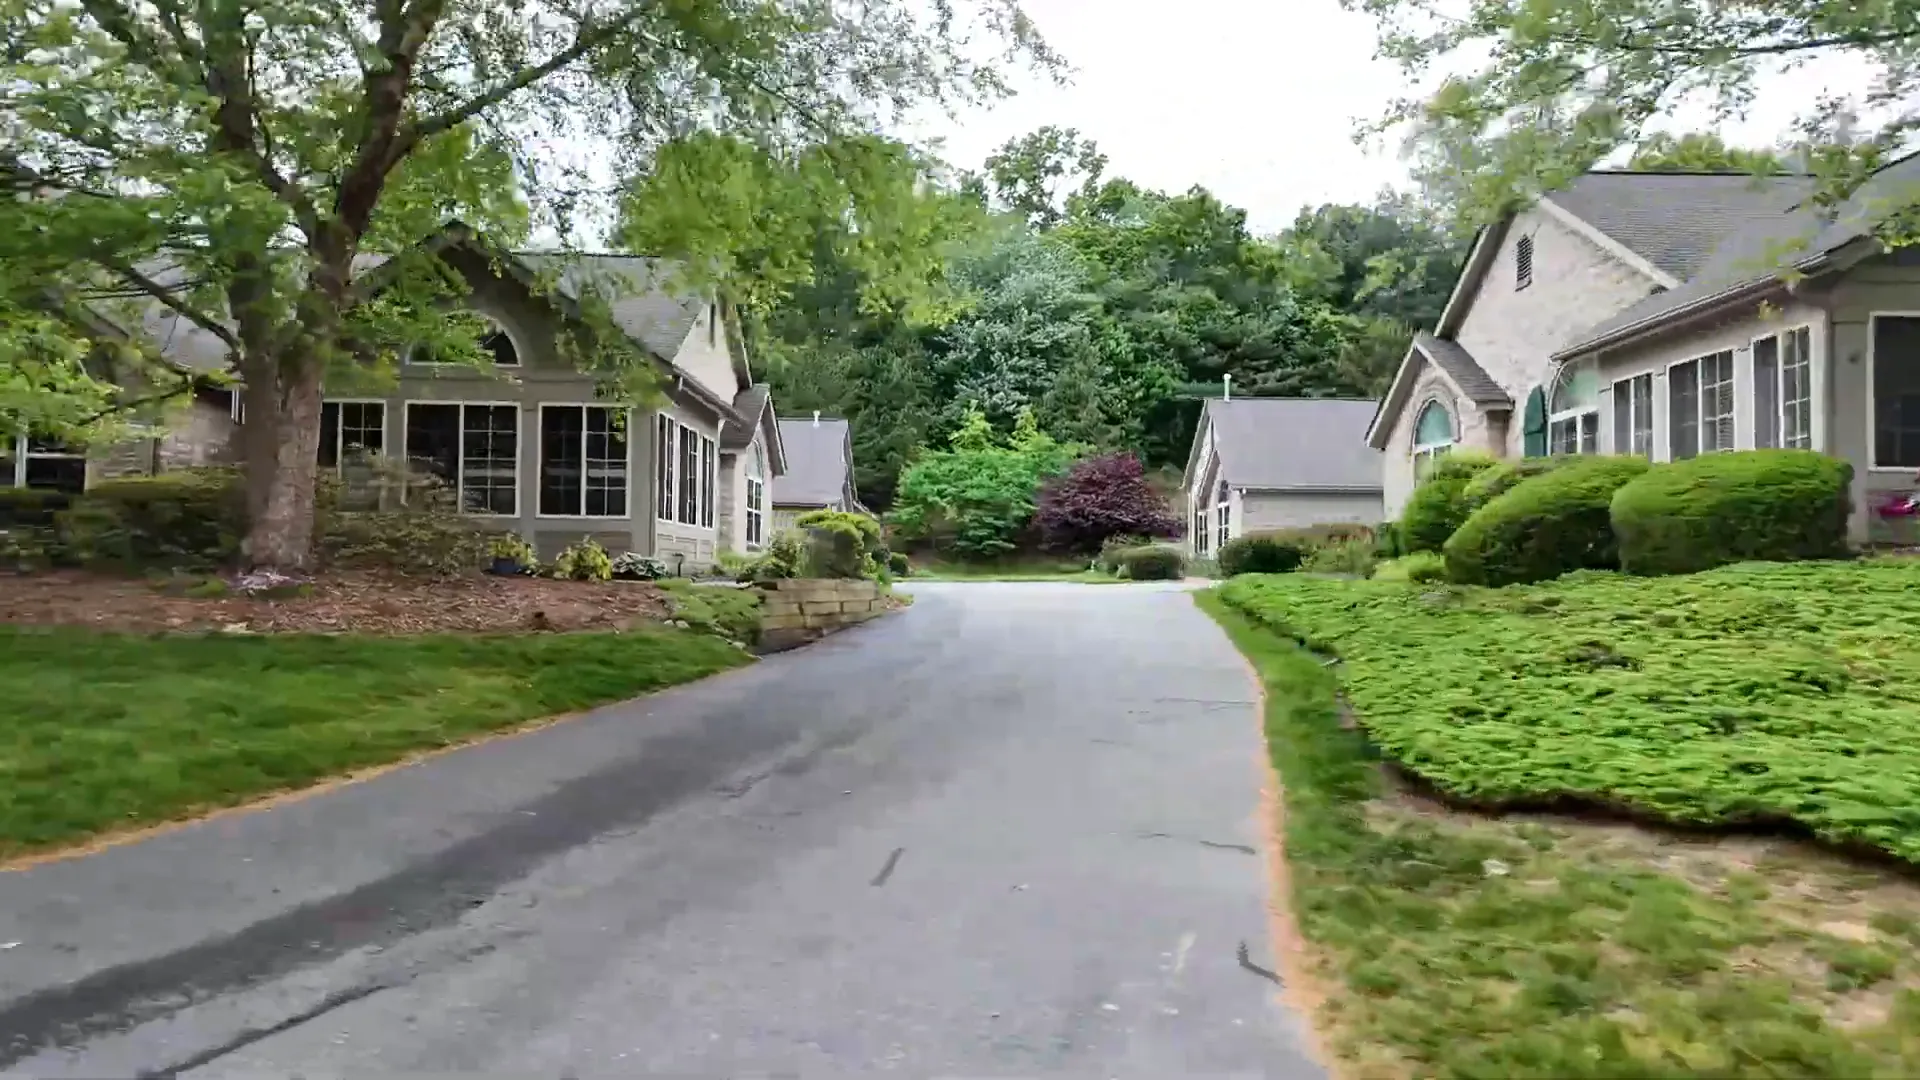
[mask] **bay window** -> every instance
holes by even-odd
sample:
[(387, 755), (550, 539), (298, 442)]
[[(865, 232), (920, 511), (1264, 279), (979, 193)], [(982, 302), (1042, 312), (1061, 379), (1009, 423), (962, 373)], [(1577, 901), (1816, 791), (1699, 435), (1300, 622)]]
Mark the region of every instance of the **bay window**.
[(1595, 368), (1590, 362), (1563, 366), (1556, 376), (1548, 401), (1548, 454), (1597, 454), (1599, 416), (1598, 401), (1599, 379)]
[(607, 406), (546, 404), (540, 408), (540, 459), (538, 514), (548, 517), (624, 518), (629, 515), (629, 452), (625, 432), (615, 409)]
[(1683, 460), (1707, 453), (1733, 450), (1734, 444), (1733, 353), (1722, 351), (1669, 367), (1669, 447), (1672, 460)]
[(517, 404), (408, 402), (405, 408), (405, 451), (410, 464), (441, 479), (457, 493), (462, 512), (490, 516), (515, 516), (518, 512), (518, 443), (520, 408)]

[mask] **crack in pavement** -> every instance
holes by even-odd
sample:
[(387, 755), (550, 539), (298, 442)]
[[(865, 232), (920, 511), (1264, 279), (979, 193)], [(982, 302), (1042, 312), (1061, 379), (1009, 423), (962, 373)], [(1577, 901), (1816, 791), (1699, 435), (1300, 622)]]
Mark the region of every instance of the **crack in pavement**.
[(1244, 940), (1238, 943), (1237, 954), (1238, 963), (1241, 968), (1270, 981), (1277, 985), (1284, 986), (1284, 982), (1278, 974), (1273, 971), (1256, 964), (1250, 959), (1250, 950), (1248, 945)]
[(377, 982), (329, 994), (315, 1005), (271, 1025), (248, 1029), (221, 1043), (174, 1064), (136, 1073), (136, 1080), (172, 1080), (180, 1074), (202, 1067), (248, 1046), (288, 1031), (338, 1009), (393, 987), (394, 983)]
[(1163, 839), (1182, 840), (1213, 849), (1233, 851), (1248, 855), (1258, 855), (1257, 850), (1252, 846), (1238, 843), (1220, 842), (1199, 838), (1185, 837), (1163, 832), (1147, 832), (1139, 835), (1143, 839)]
[(874, 887), (883, 887), (893, 874), (904, 852), (905, 847), (900, 847), (893, 850), (878, 874), (869, 884)]

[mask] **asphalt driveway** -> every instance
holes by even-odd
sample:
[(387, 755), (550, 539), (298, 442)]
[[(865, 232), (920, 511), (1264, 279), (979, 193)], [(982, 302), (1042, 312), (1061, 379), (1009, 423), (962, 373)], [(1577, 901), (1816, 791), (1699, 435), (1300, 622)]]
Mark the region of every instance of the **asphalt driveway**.
[(735, 673), (256, 812), (233, 814), (83, 858), (0, 875), (0, 1071), (33, 1076), (338, 1074), (474, 1071), (548, 1075), (1024, 1075), (1320, 1077), (1270, 979), (1268, 874), (1257, 811), (1263, 768), (1251, 681), (1225, 637), (1176, 586), (920, 584), (911, 610)]

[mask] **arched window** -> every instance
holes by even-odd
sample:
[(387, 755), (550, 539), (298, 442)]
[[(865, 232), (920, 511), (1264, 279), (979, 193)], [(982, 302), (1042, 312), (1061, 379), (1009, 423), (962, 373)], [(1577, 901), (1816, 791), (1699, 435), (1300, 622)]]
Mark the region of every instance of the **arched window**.
[(1416, 480), (1424, 477), (1431, 469), (1435, 461), (1453, 447), (1456, 440), (1455, 421), (1450, 411), (1439, 400), (1430, 400), (1423, 407), (1417, 417), (1412, 450)]
[(1597, 453), (1599, 377), (1591, 362), (1563, 366), (1557, 374), (1548, 397), (1548, 452), (1554, 454)]
[(489, 317), (486, 321), (489, 329), (478, 339), (481, 349), (492, 357), (494, 363), (498, 366), (519, 366), (521, 362), (517, 349), (511, 337), (502, 325)]

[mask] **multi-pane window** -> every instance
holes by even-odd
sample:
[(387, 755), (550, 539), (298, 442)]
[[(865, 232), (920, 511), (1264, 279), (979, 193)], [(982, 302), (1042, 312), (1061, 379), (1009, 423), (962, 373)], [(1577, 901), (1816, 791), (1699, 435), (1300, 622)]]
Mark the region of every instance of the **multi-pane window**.
[(758, 547), (764, 542), (765, 488), (764, 481), (758, 478), (749, 478), (746, 482), (745, 541), (749, 547)]
[(463, 512), (487, 515), (514, 516), (517, 512), (517, 471), (519, 406), (510, 404), (469, 404), (407, 402), (405, 452), (410, 464), (441, 479), (457, 492)]
[(1651, 457), (1654, 450), (1653, 377), (1651, 373), (1613, 382), (1611, 398), (1615, 453)]
[(701, 481), (699, 525), (705, 528), (713, 528), (715, 523), (715, 495), (717, 483), (717, 446), (712, 438), (699, 436)]
[(53, 439), (24, 436), (0, 440), (0, 487), (22, 487), (78, 494), (84, 490), (86, 483), (86, 460), (84, 452)]
[(663, 414), (657, 417), (656, 474), (656, 517), (662, 521), (673, 521), (675, 517), (675, 506), (677, 469), (676, 434), (678, 426), (671, 418)]
[(697, 525), (699, 521), (699, 499), (701, 487), (699, 443), (697, 433), (685, 425), (680, 425), (678, 429), (680, 467), (678, 512), (675, 519), (682, 524)]
[(1874, 446), (1872, 464), (1877, 467), (1920, 468), (1920, 316), (1872, 316), (1872, 363), (1871, 396)]
[(1671, 458), (1680, 460), (1711, 452), (1732, 450), (1734, 443), (1733, 353), (1722, 351), (1669, 368), (1669, 437)]
[(334, 469), (358, 455), (379, 456), (384, 452), (385, 404), (375, 401), (329, 401), (322, 404), (321, 425), (318, 449), (318, 461), (323, 468)]
[(1598, 375), (1592, 364), (1576, 364), (1563, 367), (1556, 377), (1549, 399), (1548, 449), (1550, 454), (1589, 454), (1597, 452), (1599, 416), (1598, 403)]
[(541, 408), (541, 457), (539, 513), (545, 516), (623, 518), (628, 516), (628, 447), (614, 409), (600, 406), (548, 405)]
[(1438, 401), (1428, 401), (1417, 417), (1412, 452), (1416, 482), (1425, 477), (1439, 457), (1449, 451), (1455, 442), (1455, 429), (1452, 414)]
[(1207, 510), (1204, 506), (1195, 506), (1192, 514), (1191, 533), (1193, 540), (1195, 557), (1206, 557), (1209, 553), (1209, 545), (1210, 533)]
[(1216, 549), (1222, 548), (1230, 541), (1230, 515), (1231, 511), (1230, 492), (1226, 484), (1222, 481), (1216, 494), (1215, 518), (1216, 516), (1215, 545)]
[(1809, 327), (1800, 327), (1780, 334), (1755, 340), (1751, 349), (1755, 394), (1755, 444), (1757, 448), (1812, 448), (1811, 338)]
[(712, 438), (662, 415), (658, 420), (659, 486), (660, 496), (658, 510), (659, 520), (700, 527), (713, 528), (717, 482), (717, 445)]

